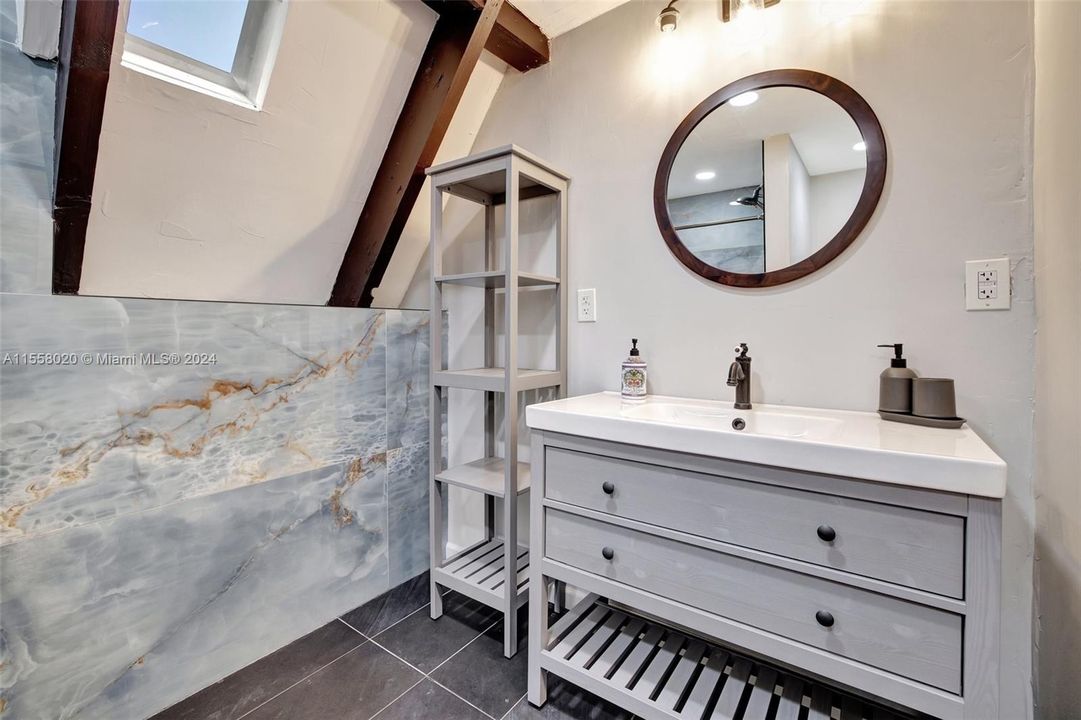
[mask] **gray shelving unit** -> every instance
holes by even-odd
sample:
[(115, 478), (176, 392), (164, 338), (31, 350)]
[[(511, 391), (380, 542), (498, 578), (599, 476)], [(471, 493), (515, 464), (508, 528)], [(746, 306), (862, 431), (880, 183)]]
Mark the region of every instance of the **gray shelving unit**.
[[(447, 370), (442, 334), (435, 328), (431, 335), (431, 469), (430, 496), (431, 618), (438, 619), (443, 613), (441, 587), (450, 588), (504, 613), (504, 655), (511, 658), (518, 650), (516, 610), (528, 600), (528, 549), (518, 544), (517, 499), (530, 488), (529, 465), (518, 461), (518, 431), (522, 392), (554, 387), (562, 398), (567, 386), (567, 290), (565, 285), (567, 261), (568, 176), (531, 154), (512, 144), (433, 167), (427, 171), (432, 180), (431, 223), (431, 303), (433, 319), (442, 315), (444, 287), (453, 285), (484, 289), (485, 367)], [(484, 205), (484, 238), (485, 270), (458, 274), (443, 274), (443, 205), (444, 193)], [(444, 399), (449, 387), (484, 392), (485, 457), (460, 465), (445, 468), (442, 453)], [(556, 370), (521, 368), (518, 361), (519, 317), (519, 290), (537, 287), (552, 287), (558, 306), (556, 318)], [(555, 276), (519, 270), (519, 215), (522, 202), (557, 195)], [(447, 488), (452, 485), (481, 493), (485, 496), (485, 539), (452, 557), (447, 557)], [(497, 347), (495, 295), (504, 292), (503, 367), (496, 366)], [(503, 269), (488, 270), (497, 250), (496, 209), (504, 205)], [(497, 456), (496, 412), (502, 403), (503, 457)], [(496, 499), (502, 499), (502, 537), (496, 535)]]

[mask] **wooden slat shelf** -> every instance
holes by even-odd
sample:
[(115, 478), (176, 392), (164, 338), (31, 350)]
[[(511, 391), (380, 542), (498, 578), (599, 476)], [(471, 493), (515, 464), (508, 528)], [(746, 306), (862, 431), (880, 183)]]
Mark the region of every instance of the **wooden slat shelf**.
[[(487, 457), (475, 461), (443, 470), (435, 475), (435, 480), (502, 498), (505, 494), (505, 461), (500, 457)], [(530, 467), (529, 463), (517, 462), (517, 493), (521, 494), (529, 490), (530, 484)]]
[(590, 595), (551, 626), (549, 646), (540, 653), (542, 667), (648, 720), (830, 720), (831, 716), (849, 720), (900, 720), (894, 713), (844, 692), (739, 655), (720, 646), (611, 605), (595, 595)]
[[(504, 545), (502, 539), (494, 539), (469, 548), (432, 570), (433, 579), (440, 585), (447, 587), (496, 609), (503, 610), (505, 594)], [(529, 552), (527, 547), (517, 546), (517, 567), (516, 606), (524, 603), (528, 597), (528, 574)]]
[[(433, 373), (433, 384), (437, 386), (497, 392), (504, 391), (505, 369), (500, 367), (478, 368), (458, 370), (443, 370)], [(526, 369), (518, 369), (518, 390), (525, 391), (561, 385), (561, 373), (557, 371)]]
[[(502, 271), (479, 272), (439, 276), (435, 278), (436, 283), (454, 284), (480, 288), (495, 289), (503, 289), (506, 285), (506, 274)], [(561, 281), (557, 277), (533, 273), (519, 272), (518, 277), (519, 288), (529, 287), (558, 286)]]

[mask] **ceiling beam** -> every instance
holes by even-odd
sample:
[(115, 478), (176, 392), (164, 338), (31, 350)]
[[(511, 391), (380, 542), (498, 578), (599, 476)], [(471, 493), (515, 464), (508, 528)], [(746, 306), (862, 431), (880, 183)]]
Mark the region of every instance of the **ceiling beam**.
[[(519, 71), (524, 72), (550, 62), (550, 46), (549, 39), (540, 28), (519, 10), (508, 2), (504, 2), (497, 19), (497, 24), (487, 42), (486, 49), (493, 54)], [(486, 0), (469, 0), (475, 7), (482, 8)]]
[(55, 129), (56, 164), (53, 209), (53, 258), (52, 291), (58, 294), (76, 294), (80, 286), (86, 235), (90, 209), (118, 9), (117, 0), (99, 0), (92, 2), (63, 0), (57, 82)]
[(432, 164), (469, 79), (490, 37), (504, 3), (500, 0), (488, 0), (479, 11), (467, 0), (445, 0), (439, 3), (440, 13), (347, 248), (328, 304), (333, 306), (371, 307), (372, 292), (379, 284), (425, 180), (425, 170)]

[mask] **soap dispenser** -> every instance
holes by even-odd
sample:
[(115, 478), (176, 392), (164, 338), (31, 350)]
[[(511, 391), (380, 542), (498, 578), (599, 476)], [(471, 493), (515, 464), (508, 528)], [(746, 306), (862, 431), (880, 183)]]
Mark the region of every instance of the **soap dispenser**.
[(647, 365), (636, 345), (638, 341), (635, 337), (632, 341), (632, 347), (627, 358), (623, 362), (621, 366), (621, 395), (624, 400), (644, 400), (647, 392)]
[(912, 380), (918, 376), (915, 372), (907, 367), (907, 361), (903, 356), (903, 345), (899, 343), (878, 345), (878, 347), (893, 348), (895, 355), (891, 360), (890, 367), (885, 369), (880, 376), (879, 412), (884, 412), (912, 414)]

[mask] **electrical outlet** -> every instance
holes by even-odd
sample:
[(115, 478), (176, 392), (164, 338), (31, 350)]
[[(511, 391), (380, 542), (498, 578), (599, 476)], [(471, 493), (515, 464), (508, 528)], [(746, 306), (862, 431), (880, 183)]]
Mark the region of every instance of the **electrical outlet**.
[(577, 292), (577, 320), (580, 322), (596, 322), (596, 289), (579, 289)]
[(966, 261), (965, 279), (966, 310), (982, 310), (1009, 309), (1011, 296), (1011, 278), (1008, 258), (997, 258), (985, 260)]

